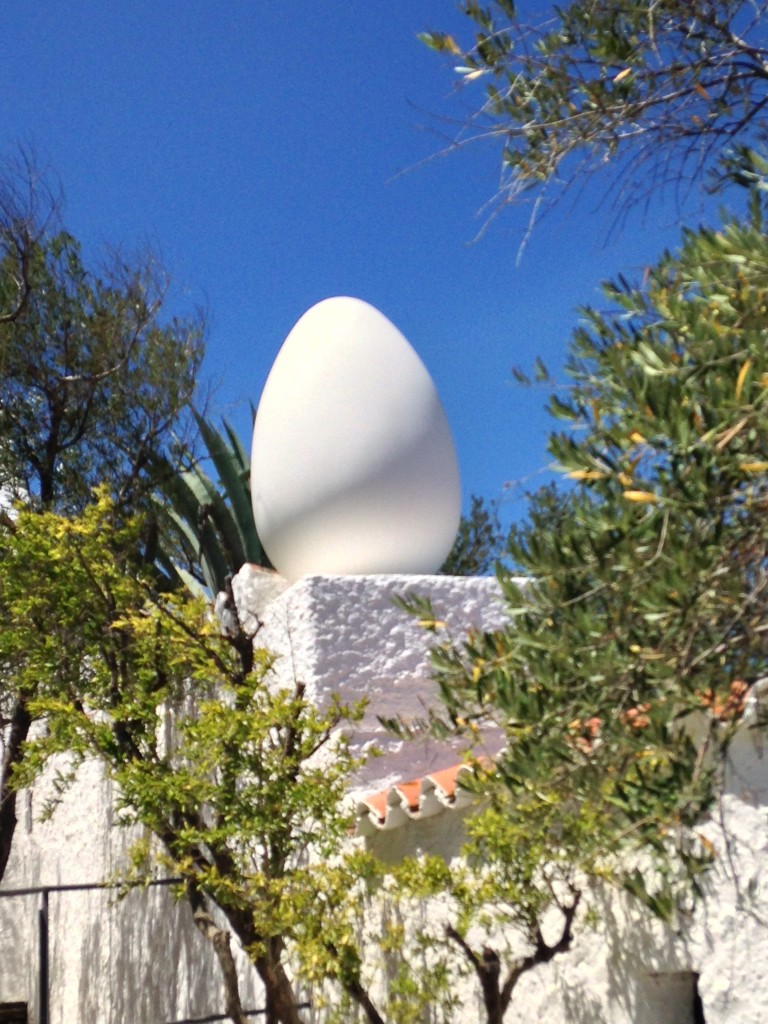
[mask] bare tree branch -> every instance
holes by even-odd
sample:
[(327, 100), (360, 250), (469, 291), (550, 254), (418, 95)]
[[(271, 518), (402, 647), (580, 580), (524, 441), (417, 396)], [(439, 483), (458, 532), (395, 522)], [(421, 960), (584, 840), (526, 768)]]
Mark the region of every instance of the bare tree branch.
[(562, 929), (558, 940), (550, 946), (544, 939), (537, 922), (533, 927), (534, 949), (532, 953), (514, 962), (502, 985), (501, 980), (502, 967), (499, 955), (491, 946), (486, 944), (478, 954), (452, 925), (447, 925), (446, 934), (460, 949), (473, 968), (480, 984), (486, 1013), (486, 1024), (501, 1024), (509, 1006), (514, 989), (522, 976), (537, 966), (549, 962), (557, 955), (569, 949), (573, 938), (572, 926), (581, 898), (580, 891), (572, 891), (572, 901), (563, 905), (558, 904), (563, 916)]

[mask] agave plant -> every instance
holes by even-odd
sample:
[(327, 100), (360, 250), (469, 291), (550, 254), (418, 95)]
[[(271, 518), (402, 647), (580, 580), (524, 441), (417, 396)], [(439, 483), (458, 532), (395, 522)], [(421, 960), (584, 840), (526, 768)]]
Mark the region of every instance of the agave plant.
[[(176, 470), (165, 460), (157, 464), (163, 513), (171, 522), (177, 543), (169, 539), (160, 545), (157, 561), (170, 586), (182, 583), (197, 593), (205, 590), (214, 595), (226, 589), (228, 579), (247, 562), (267, 568), (271, 566), (259, 539), (253, 519), (249, 481), (250, 469), (248, 454), (230, 424), (222, 420), (223, 433), (196, 411), (195, 417), (200, 434), (219, 479), (215, 483), (197, 463), (184, 470)], [(185, 555), (190, 567), (181, 565), (181, 554)]]

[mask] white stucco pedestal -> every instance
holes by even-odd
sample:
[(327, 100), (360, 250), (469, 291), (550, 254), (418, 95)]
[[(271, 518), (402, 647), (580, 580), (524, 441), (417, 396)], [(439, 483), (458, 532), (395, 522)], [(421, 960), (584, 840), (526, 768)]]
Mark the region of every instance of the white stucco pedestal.
[[(373, 743), (383, 754), (370, 760), (352, 786), (374, 788), (391, 780), (423, 775), (459, 759), (460, 746), (429, 740), (405, 743), (393, 737), (379, 724), (379, 717), (423, 718), (435, 699), (435, 684), (431, 677), (429, 650), (440, 638), (460, 640), (470, 629), (486, 631), (499, 628), (507, 621), (499, 585), (495, 578), (403, 575), (311, 576), (302, 578), (277, 596), (266, 587), (263, 571), (246, 565), (232, 583), (243, 623), (251, 631), (257, 630), (255, 642), (277, 655), (271, 679), (275, 685), (292, 686), (295, 680), (305, 684), (308, 698), (321, 706), (336, 692), (347, 702), (367, 701), (366, 715), (352, 739), (356, 750)], [(431, 599), (436, 618), (446, 624), (437, 636), (426, 631), (414, 618), (395, 605), (394, 598), (415, 594)], [(498, 740), (489, 732), (486, 742), (495, 747)]]

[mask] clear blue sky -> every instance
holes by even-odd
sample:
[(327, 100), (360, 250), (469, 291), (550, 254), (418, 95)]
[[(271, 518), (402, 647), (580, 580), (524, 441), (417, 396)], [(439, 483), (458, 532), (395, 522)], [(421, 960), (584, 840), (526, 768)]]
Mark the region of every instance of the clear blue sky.
[(498, 180), (497, 151), (474, 147), (434, 160), (479, 91), (456, 94), (450, 67), (416, 40), (416, 33), (432, 27), (461, 32), (463, 21), (450, 0), (287, 0), (283, 3), (233, 0), (4, 0), (0, 14), (4, 50), (0, 68), (0, 149), (7, 155), (18, 141), (34, 147), (40, 162), (54, 168), (65, 190), (67, 226), (93, 254), (102, 243), (153, 243), (173, 273), (176, 305), (204, 304), (210, 316), (206, 375), (216, 386), (213, 410), (226, 414), (247, 434), (249, 401), (256, 401), (281, 342), (300, 315), (316, 301), (333, 294), (359, 295), (382, 310), (406, 335), (428, 366), (442, 396), (459, 452), (466, 506), (471, 493), (505, 498), (504, 519), (516, 518), (522, 510), (520, 481), (533, 488), (547, 462), (545, 392), (513, 385), (510, 367), (530, 365), (537, 354), (557, 371), (580, 304), (599, 302), (598, 282), (620, 270), (635, 275), (678, 237), (674, 211), (632, 217), (620, 233), (609, 233), (614, 214), (597, 203), (609, 180), (593, 182), (575, 202), (568, 198), (540, 225), (517, 266), (518, 247), (529, 211), (509, 210), (473, 245)]

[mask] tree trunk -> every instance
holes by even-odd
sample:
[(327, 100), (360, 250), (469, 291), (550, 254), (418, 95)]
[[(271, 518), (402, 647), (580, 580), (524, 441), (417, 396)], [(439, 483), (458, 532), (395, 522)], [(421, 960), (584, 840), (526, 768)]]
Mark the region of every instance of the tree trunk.
[(219, 962), (224, 980), (225, 994), (225, 1011), (234, 1024), (249, 1024), (242, 1007), (236, 969), (230, 946), (230, 933), (219, 928), (215, 923), (211, 916), (200, 907), (194, 911), (194, 921), (201, 933), (211, 942)]
[(354, 999), (364, 1012), (369, 1024), (386, 1024), (371, 999), (367, 991), (358, 978), (345, 982), (344, 986), (348, 994)]
[(504, 1002), (500, 983), (501, 965), (500, 959), (495, 950), (488, 946), (484, 947), (481, 954), (477, 954), (466, 941), (450, 924), (446, 930), (446, 934), (461, 948), (464, 954), (473, 967), (480, 983), (486, 1014), (486, 1024), (502, 1024), (506, 1006)]
[(299, 1013), (292, 984), (286, 973), (282, 963), (273, 961), (270, 956), (261, 956), (256, 958), (254, 962), (257, 970), (264, 984), (267, 995), (267, 1004), (269, 1012), (274, 1016), (275, 1024), (306, 1024)]
[[(272, 955), (269, 946), (269, 940), (266, 940), (266, 952), (253, 958), (252, 961), (265, 987), (267, 1012), (265, 1024), (306, 1024), (299, 1012), (293, 986), (279, 957)], [(246, 910), (221, 907), (232, 929), (245, 949), (251, 946), (265, 942), (262, 936), (256, 934), (251, 914)]]
[(27, 737), (32, 721), (24, 699), (19, 697), (14, 706), (9, 725), (9, 730), (0, 771), (0, 881), (2, 880), (10, 856), (17, 820), (16, 810), (17, 804), (17, 791), (10, 786), (14, 769), (21, 760), (23, 744)]

